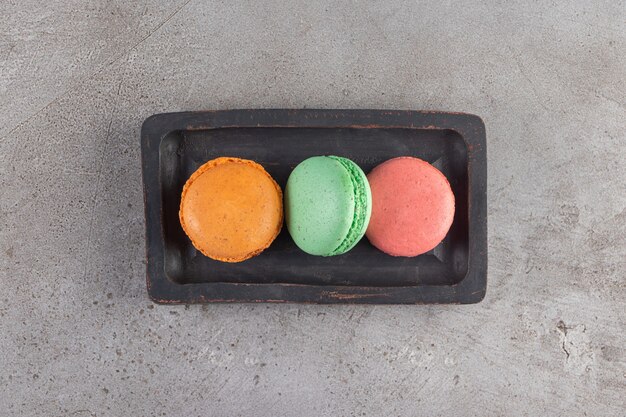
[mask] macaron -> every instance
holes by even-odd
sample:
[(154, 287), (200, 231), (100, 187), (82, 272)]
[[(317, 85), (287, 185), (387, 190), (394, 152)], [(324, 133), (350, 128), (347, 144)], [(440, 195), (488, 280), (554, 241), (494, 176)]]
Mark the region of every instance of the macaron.
[(366, 176), (357, 164), (346, 158), (335, 156), (316, 156), (305, 160), (295, 167), (289, 177), (285, 190), (285, 210), (287, 228), (297, 246), (305, 252), (312, 255), (327, 256), (339, 255), (347, 252), (355, 246), (364, 235), (370, 219), (372, 202), (370, 188)]
[(395, 256), (413, 257), (432, 250), (444, 239), (452, 224), (455, 210), (455, 198), (449, 183), (444, 174), (426, 161), (412, 157), (398, 157), (387, 161), (374, 168), (368, 175), (372, 196), (372, 215), (366, 234), (373, 246), (390, 255)]
[(271, 244), (280, 232), (283, 220), (282, 190), (262, 166), (253, 161), (229, 157), (221, 157), (209, 161), (198, 168), (187, 181), (183, 188), (179, 216), (182, 227), (196, 249), (209, 258), (225, 262), (240, 262), (259, 254)]

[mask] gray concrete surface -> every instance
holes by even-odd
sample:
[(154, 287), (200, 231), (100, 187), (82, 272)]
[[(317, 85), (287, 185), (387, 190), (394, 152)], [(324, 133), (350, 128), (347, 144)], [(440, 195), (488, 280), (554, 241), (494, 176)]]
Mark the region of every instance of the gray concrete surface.
[[(102, 2), (2, 0), (0, 12), (0, 416), (416, 416), (624, 416), (626, 404), (626, 3), (617, 1), (452, 2), (319, 2), (113, 1)], [(386, 108), (466, 111), (482, 116), (487, 124), (489, 159), (489, 284), (486, 300), (475, 306), (351, 306), (265, 305), (154, 306), (146, 297), (144, 277), (143, 211), (140, 173), (139, 130), (143, 119), (156, 112), (257, 107)]]

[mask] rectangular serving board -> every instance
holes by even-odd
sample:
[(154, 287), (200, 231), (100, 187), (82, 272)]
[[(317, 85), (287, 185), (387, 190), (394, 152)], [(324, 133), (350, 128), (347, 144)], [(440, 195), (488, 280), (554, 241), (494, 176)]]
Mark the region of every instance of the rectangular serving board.
[[(469, 114), (423, 111), (353, 110), (228, 110), (156, 114), (145, 120), (141, 132), (142, 163), (146, 220), (147, 286), (151, 299), (159, 303), (263, 302), (407, 304), (451, 303), (463, 304), (479, 302), (485, 296), (487, 276), (487, 172), (485, 126), (480, 118)], [(331, 257), (312, 256), (300, 251), (291, 239), (285, 226), (273, 244), (258, 256), (240, 263), (223, 263), (206, 258), (194, 248), (180, 226), (178, 215), (181, 191), (186, 180), (202, 163), (220, 156), (230, 156), (254, 160), (263, 165), (283, 189), (292, 169), (304, 159), (316, 155), (338, 155), (352, 159), (367, 173), (379, 163), (398, 156), (413, 156), (429, 161), (446, 175), (455, 194), (456, 210), (453, 224), (445, 240), (431, 252), (412, 258), (392, 257), (377, 250), (365, 238), (347, 254)]]

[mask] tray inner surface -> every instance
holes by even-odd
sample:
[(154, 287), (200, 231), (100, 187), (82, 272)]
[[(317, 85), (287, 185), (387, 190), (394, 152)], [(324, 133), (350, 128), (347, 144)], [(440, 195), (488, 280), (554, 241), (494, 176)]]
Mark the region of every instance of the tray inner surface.
[[(467, 147), (462, 137), (453, 130), (391, 128), (387, 129), (363, 128), (264, 128), (228, 128), (209, 130), (171, 132), (161, 141), (159, 170), (162, 198), (162, 220), (165, 248), (165, 272), (169, 279), (179, 284), (214, 282), (260, 283), (283, 283), (321, 285), (377, 286), (448, 285), (458, 283), (465, 277), (468, 267), (468, 174)], [(204, 256), (193, 247), (180, 226), (178, 215), (181, 191), (186, 180), (204, 162), (220, 156), (231, 156), (255, 160), (264, 166), (283, 189), (291, 171), (301, 161), (311, 156), (331, 154), (351, 158), (367, 173), (379, 163), (397, 156), (414, 156), (431, 162), (446, 175), (453, 189), (456, 201), (456, 213), (452, 227), (445, 240), (431, 252), (414, 258), (398, 258), (389, 256), (377, 250), (365, 238), (347, 254), (327, 258), (311, 256), (299, 250), (290, 237), (285, 226), (273, 244), (259, 256), (243, 262), (231, 264), (214, 261)]]

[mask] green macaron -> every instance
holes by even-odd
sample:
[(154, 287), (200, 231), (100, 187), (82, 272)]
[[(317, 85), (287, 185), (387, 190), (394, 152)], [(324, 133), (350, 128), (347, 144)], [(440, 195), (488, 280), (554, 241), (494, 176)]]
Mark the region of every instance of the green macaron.
[(285, 189), (285, 198), (286, 224), (290, 234), (299, 248), (312, 255), (325, 256), (339, 255), (347, 252), (355, 246), (364, 235), (370, 219), (372, 204), (371, 193), (367, 177), (357, 164), (346, 158), (335, 156), (317, 156), (304, 160), (292, 171)]

